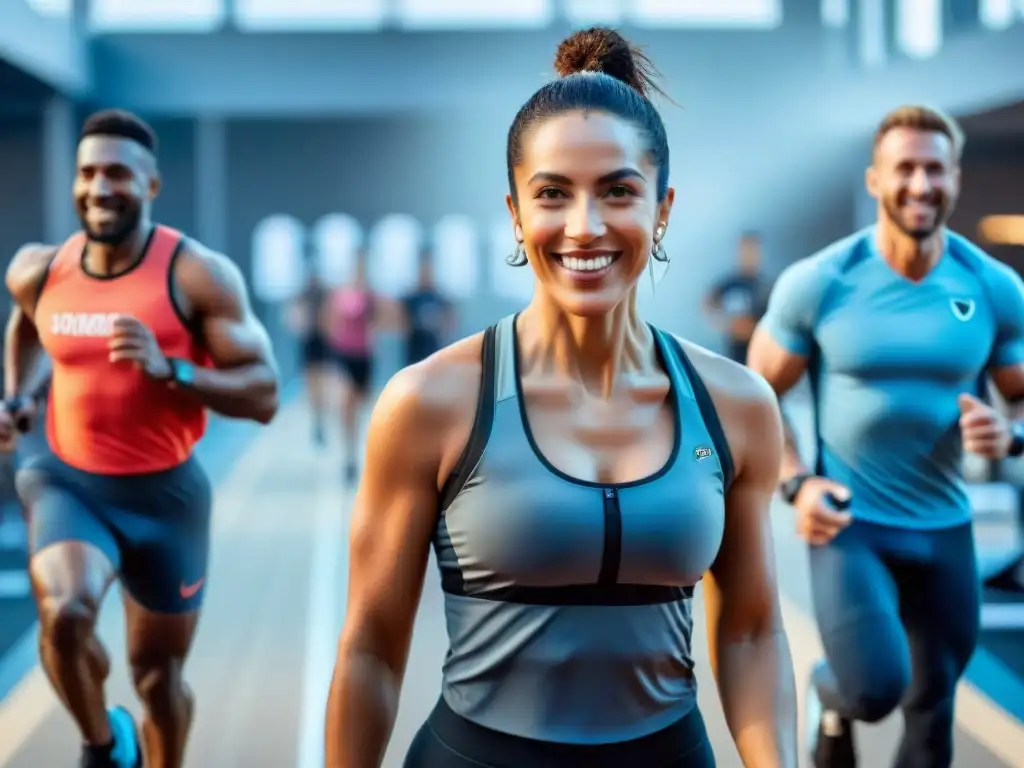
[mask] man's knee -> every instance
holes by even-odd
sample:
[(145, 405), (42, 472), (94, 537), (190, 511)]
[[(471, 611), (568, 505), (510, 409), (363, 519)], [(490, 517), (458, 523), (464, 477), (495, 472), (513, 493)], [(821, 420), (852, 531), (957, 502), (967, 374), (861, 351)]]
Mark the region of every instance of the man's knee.
[(149, 660), (140, 658), (131, 660), (132, 677), (136, 692), (142, 702), (150, 713), (158, 717), (172, 715), (179, 710), (180, 706), (189, 702), (190, 698), (183, 679), (183, 660), (175, 659)]
[(832, 633), (825, 638), (829, 664), (838, 696), (843, 706), (843, 715), (851, 719), (871, 723), (882, 720), (899, 707), (911, 683), (912, 675), (911, 659), (905, 634), (897, 622), (879, 620), (872, 625), (864, 623), (849, 626), (844, 631)]
[(869, 723), (880, 722), (899, 707), (910, 684), (910, 671), (907, 665), (901, 664), (897, 658), (879, 658), (870, 668), (862, 670), (861, 674), (854, 678), (848, 677), (841, 682), (841, 691), (847, 710), (844, 714), (854, 720)]
[(75, 653), (83, 649), (84, 645), (92, 636), (97, 617), (98, 608), (93, 601), (83, 597), (67, 597), (45, 596), (39, 602), (40, 628), (41, 640), (61, 653)]

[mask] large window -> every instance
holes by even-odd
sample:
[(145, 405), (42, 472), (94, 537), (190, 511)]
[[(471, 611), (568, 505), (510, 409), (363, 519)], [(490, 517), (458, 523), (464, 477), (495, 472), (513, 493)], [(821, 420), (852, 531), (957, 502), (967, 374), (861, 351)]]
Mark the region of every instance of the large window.
[(832, 29), (844, 29), (849, 23), (850, 13), (849, 0), (821, 0), (821, 17), (823, 26)]
[(225, 9), (224, 0), (92, 0), (89, 4), (89, 20), (92, 27), (101, 31), (114, 31), (137, 32), (147, 31), (186, 32), (209, 32), (217, 29), (225, 22)]
[(293, 217), (284, 215), (273, 215), (260, 222), (254, 229), (252, 247), (252, 287), (255, 298), (268, 303), (275, 303), (289, 300), (299, 295), (305, 284), (307, 272), (304, 258), (305, 232), (300, 222)]
[(371, 286), (382, 295), (393, 298), (398, 298), (414, 289), (418, 276), (418, 261), (422, 240), (422, 228), (414, 218), (403, 214), (390, 214), (376, 224), (370, 234), (367, 273)]
[(479, 254), (477, 234), (473, 223), (468, 217), (453, 215), (444, 218), (435, 225), (433, 236), (434, 266), (435, 278), (439, 289), (445, 294), (456, 299), (468, 299), (478, 291), (479, 279)]
[(521, 267), (511, 267), (505, 261), (515, 248), (511, 223), (508, 218), (504, 217), (493, 222), (490, 229), (490, 244), (491, 258), (490, 271), (492, 292), (497, 297), (511, 300), (525, 304), (533, 297), (534, 279), (532, 269), (528, 264)]
[(626, 9), (624, 0), (563, 0), (563, 10), (570, 23), (580, 26), (591, 24), (602, 25), (614, 25), (622, 23)]
[(1018, 16), (1024, 16), (1024, 4), (1018, 0), (979, 0), (979, 18), (982, 25), (987, 28), (997, 30), (1006, 29), (1013, 25)]
[(875, 67), (884, 64), (886, 60), (886, 40), (885, 9), (884, 0), (859, 0), (858, 38), (860, 63), (868, 67)]
[(387, 0), (234, 0), (234, 15), (236, 26), (245, 31), (330, 31), (375, 30), (381, 27), (386, 17)]
[(631, 20), (646, 26), (706, 27), (775, 28), (781, 25), (783, 19), (782, 0), (632, 0)]
[(332, 214), (322, 217), (313, 228), (313, 256), (312, 263), (316, 274), (321, 283), (330, 287), (336, 287), (344, 284), (353, 278), (358, 250), (362, 244), (363, 237), (360, 225), (353, 217), (342, 214)]
[(555, 19), (555, 0), (393, 0), (400, 23), (407, 28), (422, 30), (470, 28), (536, 28), (546, 26)]
[(897, 41), (901, 51), (909, 57), (921, 59), (933, 57), (941, 50), (943, 38), (942, 19), (943, 5), (942, 0), (899, 0), (897, 8)]
[(70, 18), (73, 10), (73, 0), (27, 0), (27, 5), (33, 10), (40, 15), (53, 18)]

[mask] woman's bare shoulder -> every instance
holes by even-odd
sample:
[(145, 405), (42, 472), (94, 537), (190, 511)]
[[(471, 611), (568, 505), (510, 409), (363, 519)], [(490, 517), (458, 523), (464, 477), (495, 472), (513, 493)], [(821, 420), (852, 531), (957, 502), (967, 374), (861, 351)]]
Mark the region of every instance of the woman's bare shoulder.
[(776, 399), (774, 392), (763, 377), (745, 366), (710, 350), (681, 338), (676, 337), (710, 393), (717, 403), (720, 397), (723, 401), (737, 401), (753, 404), (760, 403), (774, 403)]
[(743, 365), (684, 339), (679, 339), (680, 344), (709, 392), (735, 458), (739, 460), (748, 450), (758, 448), (762, 440), (773, 440), (781, 431), (779, 406), (775, 392), (762, 376)]
[(474, 409), (482, 370), (482, 344), (483, 334), (479, 333), (450, 344), (427, 358), (398, 372), (393, 379), (410, 397), (414, 397), (423, 407), (447, 409), (469, 399)]
[(461, 453), (469, 437), (475, 417), (480, 389), (482, 366), (481, 354), (483, 333), (455, 342), (420, 362), (402, 369), (395, 374), (384, 388), (374, 407), (370, 426), (371, 436), (387, 435), (397, 449), (407, 452), (415, 451), (423, 460), (440, 467), (443, 473)]

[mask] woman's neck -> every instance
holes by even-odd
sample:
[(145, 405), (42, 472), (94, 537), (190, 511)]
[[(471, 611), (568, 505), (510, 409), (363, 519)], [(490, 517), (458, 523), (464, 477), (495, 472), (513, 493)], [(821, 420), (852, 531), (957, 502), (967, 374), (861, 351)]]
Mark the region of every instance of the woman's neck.
[(653, 335), (637, 311), (636, 289), (628, 298), (606, 315), (594, 317), (582, 317), (567, 314), (551, 300), (538, 291), (530, 305), (521, 313), (518, 334), (525, 372), (564, 376), (577, 380), (592, 394), (605, 398), (610, 396), (622, 374), (641, 372), (656, 364), (653, 349)]

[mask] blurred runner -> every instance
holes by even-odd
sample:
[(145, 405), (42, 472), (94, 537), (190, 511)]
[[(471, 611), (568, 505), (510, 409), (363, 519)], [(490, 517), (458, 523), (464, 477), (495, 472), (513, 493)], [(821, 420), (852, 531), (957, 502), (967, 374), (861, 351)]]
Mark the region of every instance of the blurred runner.
[(457, 317), (454, 306), (439, 292), (434, 281), (434, 254), (426, 248), (420, 255), (418, 284), (415, 290), (404, 297), (401, 302), (405, 343), (405, 365), (412, 365), (426, 358), (447, 344), (456, 333)]
[(711, 321), (726, 334), (726, 355), (737, 362), (746, 363), (748, 345), (757, 322), (761, 317), (767, 292), (767, 286), (761, 274), (762, 244), (759, 234), (746, 232), (740, 240), (738, 269), (716, 283), (705, 298), (704, 308)]

